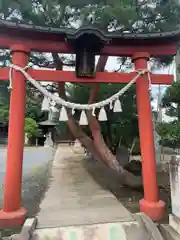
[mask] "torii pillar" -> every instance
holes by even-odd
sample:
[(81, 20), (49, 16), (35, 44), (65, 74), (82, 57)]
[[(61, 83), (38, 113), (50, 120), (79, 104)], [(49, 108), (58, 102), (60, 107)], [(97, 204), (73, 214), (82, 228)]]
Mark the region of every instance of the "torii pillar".
[[(140, 200), (140, 211), (146, 213), (153, 221), (158, 220), (162, 218), (164, 214), (165, 208), (165, 203), (158, 198), (158, 189), (156, 173), (156, 162), (155, 147), (154, 143), (152, 114), (150, 98), (149, 87), (148, 75), (144, 74), (138, 78), (136, 84), (136, 94), (137, 102), (138, 120), (139, 126), (140, 144), (142, 164), (142, 171), (144, 190), (144, 199)], [(134, 65), (136, 70), (148, 69), (148, 61), (150, 57), (148, 53), (138, 53), (133, 56)]]
[[(21, 207), (21, 193), (22, 171), (23, 159), (24, 137), (24, 129), (26, 97), (26, 81), (22, 73), (15, 71), (13, 73), (12, 87), (10, 99), (9, 129), (8, 130), (8, 146), (7, 151), (6, 172), (4, 188), (4, 203), (3, 208), (0, 212), (0, 227), (6, 227), (18, 226), (23, 224), (25, 217), (26, 213), (25, 209)], [(12, 57), (12, 62), (17, 65), (21, 67), (25, 67), (28, 62), (28, 56), (29, 50), (22, 45), (15, 45), (11, 47)]]

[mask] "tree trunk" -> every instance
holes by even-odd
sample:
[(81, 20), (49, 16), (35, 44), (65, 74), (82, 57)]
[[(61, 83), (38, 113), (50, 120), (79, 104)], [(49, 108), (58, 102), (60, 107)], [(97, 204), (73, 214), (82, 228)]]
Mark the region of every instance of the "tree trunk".
[[(75, 118), (72, 116), (71, 109), (69, 112), (67, 109), (68, 117), (68, 126), (70, 130), (74, 137), (80, 141), (83, 145), (84, 146), (86, 147), (88, 151), (92, 153), (92, 154), (96, 160), (100, 161), (100, 157), (101, 158), (96, 148), (92, 139), (85, 134), (81, 128), (76, 122)], [(60, 84), (59, 85), (59, 89), (58, 91), (60, 96), (66, 99), (64, 84), (64, 83)]]
[[(137, 177), (125, 170), (118, 162), (116, 158), (112, 153), (106, 144), (101, 133), (100, 125), (98, 121), (95, 116), (92, 115), (92, 111), (88, 111), (87, 114), (90, 129), (91, 129), (92, 134), (94, 142), (94, 144), (96, 147), (98, 152), (101, 157), (102, 161), (111, 169), (117, 174), (122, 184), (132, 187), (138, 187), (142, 186), (142, 181), (140, 177)], [(96, 84), (92, 90), (89, 99), (88, 103), (90, 104), (94, 102), (97, 97), (100, 88), (100, 84)], [(103, 67), (101, 64), (101, 58), (97, 67), (97, 71), (101, 70), (101, 72)], [(105, 61), (103, 63), (105, 66)]]
[[(93, 140), (85, 134), (81, 128), (76, 122), (76, 121), (69, 110), (68, 113), (68, 125), (70, 130), (76, 139), (77, 139), (83, 144), (96, 160), (102, 162), (114, 172), (118, 177), (120, 181), (120, 183), (131, 187), (136, 188), (141, 186), (141, 178), (135, 176), (127, 171), (121, 167), (115, 157), (107, 146), (102, 136), (99, 123), (96, 118), (97, 117), (92, 116), (92, 114), (90, 110), (87, 114), (87, 115), (89, 123), (93, 138)], [(96, 98), (98, 94), (99, 90), (99, 84), (95, 84), (92, 88), (88, 103), (93, 103)], [(103, 71), (107, 60), (107, 57), (100, 57), (97, 67), (98, 72), (99, 71)], [(64, 83), (60, 83), (59, 86), (59, 95), (65, 99), (66, 99), (66, 96), (64, 87)]]
[(113, 154), (115, 154), (113, 143), (112, 132), (111, 123), (112, 123), (111, 119), (111, 115), (112, 113), (109, 109), (108, 107), (107, 111), (105, 108), (106, 111), (108, 120), (106, 122), (106, 137), (104, 138), (107, 145)]
[(101, 157), (101, 159), (110, 169), (114, 171), (114, 172), (118, 177), (120, 181), (121, 184), (134, 188), (138, 188), (142, 186), (142, 182), (141, 177), (134, 176), (134, 175), (124, 169), (118, 162), (116, 158), (112, 153), (105, 143), (105, 142), (102, 136), (99, 123), (95, 117), (89, 112), (87, 115), (88, 115), (88, 118), (89, 124), (92, 134), (94, 140), (94, 144), (96, 147), (98, 152)]

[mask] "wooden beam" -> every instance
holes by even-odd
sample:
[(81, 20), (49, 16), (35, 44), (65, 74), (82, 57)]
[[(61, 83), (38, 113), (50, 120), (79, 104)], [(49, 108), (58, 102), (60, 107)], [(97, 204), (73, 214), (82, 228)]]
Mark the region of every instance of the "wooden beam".
[(49, 52), (68, 53), (72, 53), (73, 51), (70, 45), (64, 42), (60, 42), (49, 40), (43, 39), (45, 40), (33, 40), (26, 38), (20, 37), (22, 38), (14, 37), (11, 38), (11, 37), (4, 35), (0, 35), (0, 48), (5, 48), (10, 49), (12, 45), (16, 44), (20, 44), (25, 46), (32, 51), (43, 52)]
[(171, 55), (175, 55), (177, 51), (177, 48), (175, 44), (163, 44), (160, 46), (156, 45), (154, 46), (150, 46), (146, 45), (142, 46), (126, 46), (128, 45), (122, 46), (105, 46), (103, 49), (101, 54), (103, 55), (114, 56), (119, 56), (132, 57), (135, 53), (140, 52), (148, 52), (151, 57), (155, 57)]
[[(62, 41), (43, 39), (31, 40), (30, 38), (16, 37), (11, 37), (6, 35), (1, 34), (0, 37), (0, 48), (10, 48), (14, 44), (22, 44), (24, 45), (32, 51), (43, 52), (48, 52), (69, 53), (73, 53), (73, 49), (72, 48), (69, 44)], [(112, 56), (125, 56), (130, 57), (136, 53), (137, 52), (148, 52), (152, 57), (158, 56), (175, 55), (177, 50), (176, 44), (169, 44), (171, 43), (163, 44), (162, 42), (162, 45), (142, 45), (120, 45), (114, 46), (106, 45), (102, 50), (101, 55)]]
[[(119, 72), (121, 73), (113, 72), (97, 72), (96, 74), (96, 78), (77, 78), (74, 72), (72, 71), (49, 70), (30, 69), (29, 68), (28, 72), (32, 78), (39, 81), (60, 82), (82, 83), (127, 83), (133, 79), (136, 75), (136, 73), (135, 72), (131, 73), (125, 73)], [(163, 74), (150, 74), (152, 80), (152, 84), (157, 84), (168, 85), (172, 84), (174, 80), (174, 76), (173, 75)], [(0, 71), (0, 80), (8, 80), (9, 78), (9, 68), (1, 68)]]

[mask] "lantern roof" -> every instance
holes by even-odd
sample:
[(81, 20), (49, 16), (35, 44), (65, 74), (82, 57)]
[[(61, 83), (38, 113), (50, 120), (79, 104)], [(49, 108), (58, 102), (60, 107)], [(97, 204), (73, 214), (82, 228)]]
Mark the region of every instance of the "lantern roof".
[(55, 126), (58, 124), (50, 120), (47, 120), (45, 121), (37, 123), (42, 126)]

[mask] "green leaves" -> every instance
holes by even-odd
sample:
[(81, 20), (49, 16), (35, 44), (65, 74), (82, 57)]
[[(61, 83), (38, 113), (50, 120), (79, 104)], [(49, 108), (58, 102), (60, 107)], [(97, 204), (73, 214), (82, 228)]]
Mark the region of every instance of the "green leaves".
[(168, 123), (160, 123), (157, 128), (157, 130), (159, 134), (161, 137), (161, 144), (164, 146), (175, 148), (179, 148), (180, 146), (180, 121), (176, 120)]
[[(109, 109), (109, 106), (107, 106), (106, 110), (108, 121), (104, 123), (100, 122), (102, 134), (107, 138), (111, 139), (111, 143), (113, 146), (117, 146), (121, 137), (121, 142), (125, 147), (130, 147), (132, 143), (134, 138), (138, 137), (138, 126), (136, 108), (135, 86), (132, 86), (120, 99), (122, 104), (123, 112), (121, 113), (113, 113), (113, 111)], [(89, 88), (85, 86), (80, 86), (69, 84), (66, 86), (66, 90), (68, 98), (71, 102), (82, 103), (87, 103), (90, 92)], [(120, 90), (125, 85), (121, 84), (101, 84), (99, 93), (96, 102), (103, 100), (109, 97)], [(79, 121), (79, 114), (76, 113), (76, 117)]]
[[(31, 86), (29, 85), (27, 85), (27, 89), (26, 108), (26, 117), (28, 118), (32, 118), (36, 121), (38, 122), (44, 120), (44, 116), (41, 112), (40, 110), (41, 108), (41, 100), (34, 92)], [(9, 81), (0, 81), (0, 124), (4, 126), (6, 126), (8, 125), (9, 113), (10, 95), (10, 93), (7, 88), (9, 83), (7, 82)]]
[(168, 123), (163, 123), (158, 126), (158, 131), (162, 138), (162, 144), (165, 146), (176, 148), (179, 148), (180, 146), (180, 83), (179, 79), (167, 88), (163, 97), (162, 102), (163, 107), (165, 108), (166, 114), (167, 115), (171, 117), (174, 117), (176, 120), (173, 121)]
[(0, 103), (0, 125), (3, 126), (7, 126), (8, 125), (9, 115), (9, 104), (4, 104)]
[(38, 127), (38, 125), (34, 119), (30, 118), (25, 118), (25, 130), (24, 128), (25, 134), (26, 134), (28, 138), (36, 137), (40, 136), (41, 132)]
[(31, 23), (37, 25), (50, 25), (55, 27), (62, 26), (66, 27), (83, 25), (89, 22), (88, 17), (92, 16), (92, 23), (99, 26), (101, 28), (109, 28), (120, 31), (126, 30), (133, 31), (163, 31), (175, 28), (180, 25), (180, 4), (178, 0), (168, 1), (152, 1), (152, 5), (148, 3), (150, 2), (146, 0), (108, 0), (104, 1), (98, 0), (91, 0), (87, 1), (81, 0), (29, 0), (0, 0), (0, 10), (3, 19), (12, 18), (22, 22)]
[(175, 82), (170, 86), (167, 88), (165, 93), (163, 97), (163, 104), (164, 106), (168, 106), (172, 104), (173, 103), (180, 103), (180, 82), (178, 81), (176, 82)]

